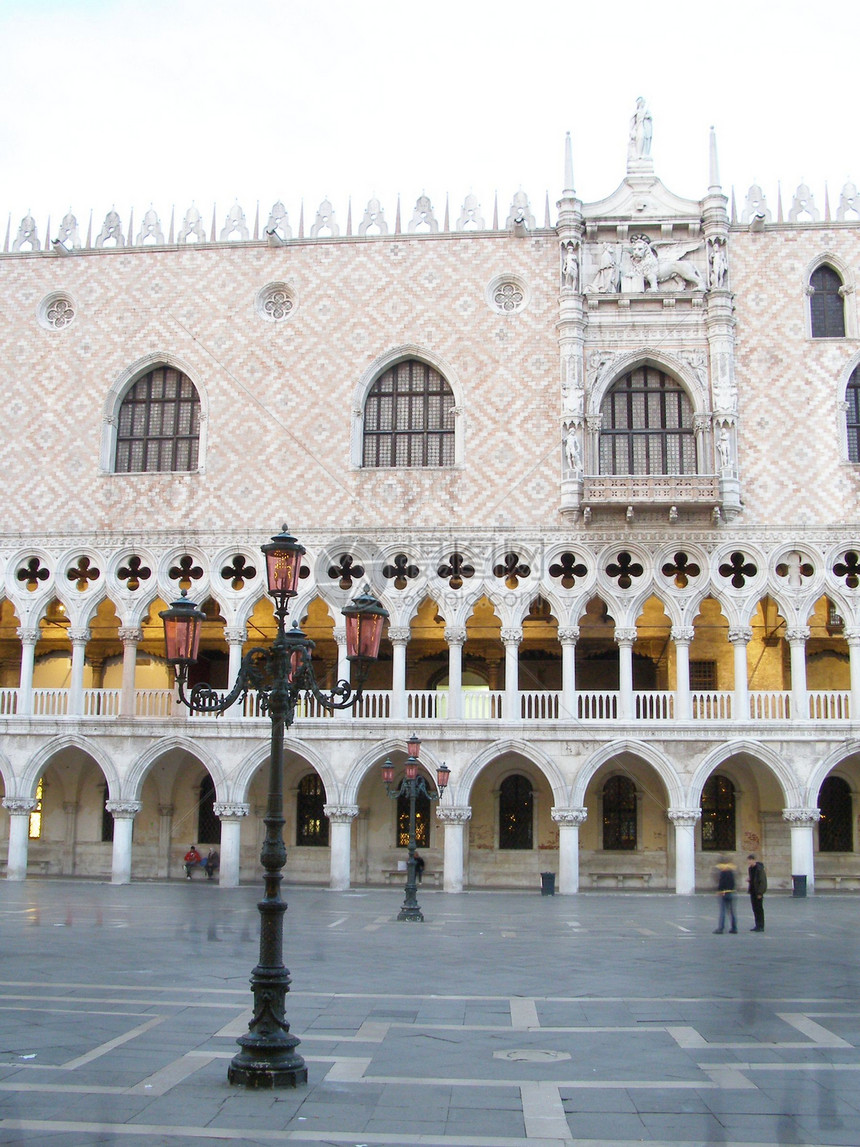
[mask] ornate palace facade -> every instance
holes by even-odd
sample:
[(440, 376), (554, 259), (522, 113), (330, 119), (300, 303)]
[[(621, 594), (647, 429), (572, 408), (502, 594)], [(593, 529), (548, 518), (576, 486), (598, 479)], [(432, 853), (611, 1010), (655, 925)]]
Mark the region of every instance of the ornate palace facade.
[(367, 581), (391, 614), (380, 656), (356, 712), (331, 716), (308, 699), (287, 737), (287, 879), (341, 887), (396, 879), (404, 856), (403, 809), (387, 799), (379, 767), (389, 757), (402, 768), (407, 734), (418, 732), (427, 773), (446, 760), (451, 782), (439, 806), (418, 809), (427, 876), (445, 887), (535, 887), (541, 870), (557, 871), (562, 894), (595, 887), (706, 887), (718, 853), (762, 852), (775, 888), (802, 874), (822, 888), (860, 884), (857, 809), (860, 768), (860, 359), (855, 278), (860, 265), (860, 196), (847, 184), (834, 211), (801, 186), (786, 212), (755, 186), (737, 208), (721, 191), (713, 138), (707, 192), (699, 201), (673, 195), (655, 176), (648, 111), (640, 100), (631, 123), (625, 178), (606, 200), (583, 204), (576, 195), (568, 140), (561, 197), (536, 213), (523, 191), (501, 212), (469, 197), (439, 218), (427, 197), (393, 218), (373, 199), (356, 227), (325, 201), (307, 231), (279, 204), (250, 227), (238, 205), (208, 231), (195, 208), (164, 228), (154, 209), (136, 226), (111, 212), (96, 235), (68, 214), (55, 236), (28, 217), (9, 231), (0, 261), (4, 481), (0, 621), (0, 846), (9, 880), (40, 873), (127, 879), (178, 878), (189, 842), (220, 847), (222, 884), (257, 877), (269, 723), (250, 703), (220, 719), (189, 715), (176, 705), (158, 613), (184, 589), (207, 613), (199, 675), (226, 689), (245, 650), (275, 633), (259, 546), (286, 521), (308, 551), (292, 614), (314, 640), (318, 679), (330, 684), (349, 673), (340, 608)]

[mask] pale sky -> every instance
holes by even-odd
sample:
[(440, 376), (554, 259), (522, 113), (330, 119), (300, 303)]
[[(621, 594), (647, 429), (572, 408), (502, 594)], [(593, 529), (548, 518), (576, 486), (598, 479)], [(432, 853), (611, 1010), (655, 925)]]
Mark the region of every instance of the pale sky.
[(572, 132), (576, 191), (586, 202), (607, 196), (624, 176), (627, 127), (638, 95), (644, 96), (654, 120), (653, 154), (657, 176), (677, 194), (699, 199), (707, 189), (708, 126), (716, 126), (723, 188), (735, 187), (739, 210), (751, 182), (760, 182), (775, 213), (778, 179), (787, 211), (798, 182), (807, 181), (823, 214), (825, 179), (834, 211), (844, 182), (860, 180), (856, 55), (860, 38), (860, 7), (852, 0), (831, 0), (825, 7), (795, 0), (774, 4), (748, 2), (528, 0), (243, 0), (0, 0), (0, 109), (0, 218), (12, 217), (12, 237), (23, 214), (33, 211), (42, 237), (49, 213), (53, 227), (71, 207), (84, 231), (92, 208), (95, 232), (114, 205), (126, 224), (133, 207), (136, 231), (144, 211), (153, 204), (166, 228), (174, 205), (178, 222), (194, 200), (209, 227), (215, 204), (219, 229), (236, 199), (252, 224), (258, 200), (264, 222), (274, 201), (284, 201), (295, 233), (302, 198), (307, 229), (323, 196), (330, 197), (343, 230), (350, 194), (355, 228), (371, 195), (379, 196), (391, 227), (400, 192), (404, 227), (421, 192), (429, 194), (441, 224), (448, 192), (453, 223), (468, 192), (477, 194), (489, 225), (496, 190), (503, 220), (514, 192), (522, 186), (541, 225), (548, 190), (553, 212), (562, 188), (564, 132)]

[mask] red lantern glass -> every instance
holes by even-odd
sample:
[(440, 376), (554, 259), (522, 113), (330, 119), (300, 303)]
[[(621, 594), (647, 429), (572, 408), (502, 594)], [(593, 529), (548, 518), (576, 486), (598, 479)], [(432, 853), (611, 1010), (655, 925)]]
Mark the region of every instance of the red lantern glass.
[(445, 789), (447, 787), (451, 771), (443, 761), (443, 764), (437, 768), (437, 785), (440, 795)]
[(388, 785), (392, 784), (394, 779), (394, 767), (391, 761), (387, 758), (382, 767), (382, 776), (383, 782)]
[(417, 759), (420, 754), (421, 739), (414, 732), (407, 740), (407, 750), (409, 755)]
[(347, 657), (351, 661), (368, 661), (377, 659), (385, 620), (389, 615), (379, 601), (371, 594), (369, 585), (365, 585), (363, 592), (341, 611), (346, 620)]
[(408, 780), (413, 780), (417, 775), (419, 765), (417, 760), (413, 757), (408, 757), (405, 763), (405, 775)]
[(174, 665), (187, 665), (197, 660), (202, 622), (205, 620), (205, 615), (194, 603), (187, 599), (187, 592), (183, 590), (179, 599), (172, 603), (169, 608), (158, 614), (163, 619), (167, 660)]
[(302, 558), (307, 550), (289, 533), (285, 524), (281, 532), (261, 547), (266, 559), (268, 591), (273, 598), (282, 602), (289, 598), (296, 596)]

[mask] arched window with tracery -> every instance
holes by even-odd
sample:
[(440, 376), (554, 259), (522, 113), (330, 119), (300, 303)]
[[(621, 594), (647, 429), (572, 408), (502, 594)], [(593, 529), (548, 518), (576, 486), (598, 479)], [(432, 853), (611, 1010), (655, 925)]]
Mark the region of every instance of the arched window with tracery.
[(735, 791), (734, 786), (728, 778), (719, 774), (713, 774), (706, 782), (703, 789), (701, 801), (701, 838), (703, 851), (734, 851), (736, 846)]
[[(415, 828), (416, 848), (429, 848), (430, 801), (427, 796), (419, 792), (416, 796), (415, 809)], [(397, 800), (397, 848), (408, 848), (409, 842), (409, 819), (410, 803), (407, 795), (401, 794)]]
[(373, 383), (364, 404), (362, 466), (367, 467), (393, 467), (404, 468), (453, 466), (455, 461), (454, 394), (445, 378), (425, 362), (410, 358), (399, 362), (388, 369)]
[(609, 851), (632, 851), (636, 849), (638, 837), (637, 828), (637, 801), (635, 784), (628, 776), (617, 775), (608, 779), (604, 785), (602, 794), (603, 828), (603, 849)]
[(195, 386), (185, 374), (172, 367), (158, 366), (137, 379), (126, 392), (118, 412), (114, 471), (118, 473), (157, 472), (184, 472), (197, 470), (200, 432), (200, 400)]
[(846, 389), (846, 416), (848, 455), (849, 461), (855, 463), (860, 462), (860, 367), (856, 367), (850, 376)]
[(853, 852), (853, 823), (852, 796), (850, 786), (842, 777), (830, 776), (823, 783), (819, 791), (818, 802), (820, 817), (818, 828), (820, 852)]
[(326, 847), (329, 843), (329, 821), (324, 812), (326, 801), (326, 794), (324, 785), (318, 774), (312, 773), (302, 778), (298, 786), (297, 799), (296, 846), (309, 846)]
[(515, 774), (505, 778), (500, 787), (499, 798), (499, 849), (522, 850), (529, 850), (533, 848), (533, 814), (534, 800), (532, 784), (526, 776)]
[(811, 334), (813, 338), (845, 338), (845, 313), (843, 296), (841, 292), (843, 286), (842, 277), (831, 267), (825, 264), (820, 266), (811, 274), (809, 283), (810, 293), (810, 314)]
[(663, 371), (651, 366), (643, 365), (627, 373), (614, 384), (604, 399), (601, 408), (600, 452), (600, 473), (608, 475), (676, 475), (697, 473), (692, 404), (687, 393), (678, 381)]

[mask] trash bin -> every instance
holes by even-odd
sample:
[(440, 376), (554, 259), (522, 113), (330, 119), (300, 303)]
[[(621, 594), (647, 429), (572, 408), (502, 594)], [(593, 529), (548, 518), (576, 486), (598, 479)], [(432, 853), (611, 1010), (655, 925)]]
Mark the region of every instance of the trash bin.
[(793, 897), (798, 898), (805, 898), (807, 895), (807, 875), (792, 875), (793, 889)]
[(555, 872), (541, 872), (541, 892), (542, 896), (553, 896), (555, 892)]

